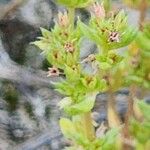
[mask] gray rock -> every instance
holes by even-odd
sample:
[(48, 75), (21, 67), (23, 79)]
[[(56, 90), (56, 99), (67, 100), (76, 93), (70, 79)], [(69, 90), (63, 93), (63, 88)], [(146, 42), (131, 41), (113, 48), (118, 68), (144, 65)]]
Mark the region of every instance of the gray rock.
[(38, 50), (37, 47), (36, 47), (32, 45), (27, 45), (25, 49), (27, 50), (25, 50), (26, 52), (25, 57), (25, 61), (24, 65), (31, 68), (37, 69), (41, 69), (43, 66), (43, 62), (45, 58), (44, 57), (41, 53), (41, 50)]
[(5, 139), (1, 139), (0, 137), (0, 149), (3, 150), (7, 150), (10, 145), (9, 144), (7, 138)]
[(4, 100), (0, 98), (0, 110), (6, 110), (7, 106), (7, 102)]
[(50, 24), (53, 18), (54, 12), (52, 11), (58, 11), (55, 9), (57, 9), (55, 4), (51, 1), (47, 0), (28, 0), (28, 1), (24, 3), (23, 7), (20, 7), (19, 10), (20, 10), (19, 13), (19, 17), (18, 15), (19, 20), (22, 20), (35, 27), (47, 26), (47, 28)]
[(13, 115), (10, 116), (10, 121), (9, 122), (10, 128), (14, 129), (23, 128), (23, 124), (21, 123), (21, 119), (19, 114), (16, 112), (14, 112)]
[(19, 129), (16, 129), (12, 131), (13, 136), (16, 138), (23, 138), (24, 137), (24, 133), (23, 130)]
[(6, 4), (12, 0), (1, 0), (0, 3), (1, 4)]
[(96, 52), (97, 51), (96, 47), (94, 43), (87, 39), (85, 39), (82, 41), (81, 48), (80, 56), (82, 59), (86, 57), (90, 54), (92, 54)]
[(116, 108), (118, 113), (122, 116), (126, 113), (127, 108), (128, 96), (126, 95), (121, 94), (117, 94), (116, 97), (116, 105), (117, 103)]
[(9, 140), (8, 132), (9, 126), (8, 128), (9, 120), (8, 112), (3, 110), (0, 110), (0, 150), (7, 150), (7, 148), (8, 148), (11, 141), (12, 140)]
[(26, 23), (15, 18), (11, 20), (8, 20), (0, 21), (0, 30), (2, 38), (3, 45), (5, 49), (9, 55), (11, 59), (20, 64), (23, 64), (25, 60), (26, 46), (37, 37), (38, 30), (33, 27), (30, 25)]
[(128, 17), (128, 21), (130, 24), (131, 25), (135, 27), (139, 26), (138, 25), (140, 12), (136, 10), (128, 8), (126, 8), (127, 13), (129, 14)]
[(3, 110), (0, 110), (0, 124), (8, 125), (9, 121), (9, 119), (8, 112)]

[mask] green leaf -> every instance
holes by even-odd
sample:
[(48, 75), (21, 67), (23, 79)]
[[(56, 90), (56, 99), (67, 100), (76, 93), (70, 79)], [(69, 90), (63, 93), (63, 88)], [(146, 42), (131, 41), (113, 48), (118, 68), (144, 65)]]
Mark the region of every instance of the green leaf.
[(45, 51), (49, 49), (50, 48), (50, 44), (51, 32), (43, 28), (40, 28), (42, 33), (42, 36), (44, 37), (38, 37), (39, 41), (31, 42), (31, 44), (33, 44), (40, 48), (41, 50)]
[(97, 78), (95, 77), (94, 76), (92, 80), (89, 84), (89, 89), (93, 90), (94, 89), (95, 89), (97, 82)]
[(61, 109), (62, 109), (71, 105), (72, 102), (71, 97), (66, 97), (62, 99), (58, 104), (58, 105), (60, 108)]
[(102, 2), (104, 5), (105, 11), (108, 12), (110, 11), (112, 3), (111, 0), (103, 0)]
[(38, 47), (42, 50), (44, 51), (48, 49), (50, 45), (48, 42), (45, 42), (41, 40), (42, 41), (37, 41), (30, 43), (36, 45)]
[(114, 22), (114, 26), (117, 31), (121, 30), (123, 27), (127, 26), (127, 21), (124, 10), (123, 10), (119, 12), (115, 18)]
[(143, 34), (145, 33), (140, 32), (139, 33), (136, 39), (136, 42), (141, 48), (150, 52), (150, 39)]
[(74, 104), (68, 107), (64, 108), (64, 109), (68, 114), (72, 115), (76, 115), (81, 114), (87, 112), (88, 112), (93, 108), (95, 101), (95, 100), (97, 93), (89, 93), (91, 94), (87, 94), (81, 102), (77, 103)]
[(78, 132), (76, 129), (74, 122), (73, 122), (70, 120), (65, 118), (61, 118), (59, 124), (60, 122), (60, 127), (62, 132), (66, 138), (68, 138), (72, 140), (79, 145), (87, 145), (89, 141), (88, 140), (82, 133), (83, 132)]
[(127, 77), (128, 79), (134, 82), (138, 83), (142, 83), (143, 79), (140, 77), (135, 75), (131, 75)]
[(119, 129), (117, 128), (113, 128), (109, 130), (103, 137), (99, 138), (96, 139), (94, 143), (98, 149), (96, 150), (117, 150), (118, 146), (117, 148), (118, 144), (117, 146), (119, 131), (120, 131), (120, 127)]
[(78, 80), (79, 80), (80, 76), (80, 75), (77, 69), (72, 69), (71, 67), (67, 66), (66, 66), (64, 71), (66, 76), (66, 79), (72, 82), (74, 82)]
[(111, 68), (112, 67), (109, 63), (105, 62), (103, 62), (99, 64), (100, 69), (105, 70), (107, 70)]
[(51, 32), (50, 31), (43, 28), (40, 28), (41, 32), (42, 32), (42, 36), (46, 38), (50, 38), (51, 36)]
[(138, 101), (138, 105), (143, 114), (146, 119), (150, 121), (150, 105), (146, 103), (143, 101)]
[(57, 2), (68, 7), (77, 8), (82, 8), (87, 6), (92, 2), (94, 1), (92, 0), (57, 0)]
[(99, 44), (103, 45), (103, 41), (101, 37), (97, 35), (97, 32), (93, 29), (89, 27), (83, 23), (79, 20), (78, 22), (78, 26), (84, 36), (88, 38), (94, 42), (96, 42), (99, 46)]
[(103, 138), (104, 138), (104, 144), (102, 145), (102, 149), (107, 150), (115, 150), (117, 145), (116, 146), (117, 137), (119, 134), (120, 129), (116, 128), (111, 128), (113, 129), (109, 130)]
[(133, 119), (130, 121), (130, 131), (132, 135), (133, 136), (135, 137), (137, 141), (143, 144), (145, 144), (150, 138), (150, 128), (149, 121), (139, 122), (137, 120)]
[(72, 140), (72, 136), (73, 138), (75, 133), (76, 135), (76, 131), (73, 122), (72, 124), (72, 120), (71, 122), (70, 120), (65, 118), (61, 118), (59, 122), (60, 123), (60, 127), (62, 132), (66, 138), (71, 138)]
[(74, 89), (74, 85), (71, 84), (66, 81), (61, 81), (63, 82), (58, 82), (54, 84), (56, 88), (56, 91), (60, 92), (62, 94), (69, 96), (71, 96), (75, 90)]
[(119, 133), (120, 129), (116, 128), (113, 128), (107, 132), (105, 136), (106, 139), (108, 143), (109, 143), (113, 144), (115, 140), (115, 139)]

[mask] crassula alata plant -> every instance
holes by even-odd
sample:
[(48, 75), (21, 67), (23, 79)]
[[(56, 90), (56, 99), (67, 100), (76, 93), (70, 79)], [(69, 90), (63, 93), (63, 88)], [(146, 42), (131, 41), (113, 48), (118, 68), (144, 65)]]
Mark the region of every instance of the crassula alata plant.
[[(134, 49), (133, 47), (136, 40), (146, 38), (146, 34), (148, 29), (146, 26), (144, 32), (138, 32), (138, 30), (132, 27), (128, 23), (126, 14), (123, 10), (115, 14), (110, 15), (109, 11), (106, 11), (104, 7), (108, 2), (108, 1), (101, 3), (94, 0), (58, 0), (59, 3), (67, 7), (64, 12), (59, 12), (54, 28), (49, 31), (41, 27), (42, 37), (37, 38), (40, 39), (32, 43), (37, 46), (42, 50), (46, 58), (53, 67), (48, 68), (48, 77), (63, 76), (62, 80), (54, 84), (56, 88), (56, 90), (65, 96), (58, 105), (68, 116), (68, 118), (60, 118), (60, 128), (65, 137), (71, 141), (70, 147), (64, 149), (73, 150), (119, 150), (123, 149), (123, 141), (118, 138), (122, 136), (119, 132), (121, 132), (123, 127), (121, 125), (123, 124), (116, 111), (115, 106), (115, 99), (113, 93), (126, 85), (130, 85), (134, 78), (133, 74), (137, 76), (142, 76), (142, 80), (146, 79), (144, 74), (136, 74), (134, 69), (140, 69), (140, 68), (132, 67), (128, 70), (126, 66), (130, 61), (132, 56)], [(110, 130), (107, 133), (100, 137), (96, 136), (96, 133), (93, 119), (92, 121), (91, 112), (94, 106), (96, 97), (99, 92), (107, 92), (109, 96), (107, 112), (108, 116), (108, 125)], [(83, 38), (87, 38), (94, 42), (97, 46), (98, 52), (94, 54), (91, 54), (86, 58), (82, 60), (80, 56), (81, 45)], [(75, 25), (75, 9), (89, 6), (91, 4), (91, 17), (88, 24), (82, 22), (79, 17)], [(121, 55), (118, 49), (131, 45), (129, 48), (127, 55)], [(92, 72), (88, 73), (84, 70), (83, 65), (85, 63), (89, 63), (92, 67)], [(144, 70), (144, 73), (148, 74), (148, 79), (149, 77), (148, 65)], [(149, 89), (149, 84), (146, 80), (144, 86)], [(141, 68), (145, 67), (145, 60), (139, 62), (144, 66)], [(148, 45), (144, 53), (150, 50)], [(138, 45), (142, 47), (142, 42)]]

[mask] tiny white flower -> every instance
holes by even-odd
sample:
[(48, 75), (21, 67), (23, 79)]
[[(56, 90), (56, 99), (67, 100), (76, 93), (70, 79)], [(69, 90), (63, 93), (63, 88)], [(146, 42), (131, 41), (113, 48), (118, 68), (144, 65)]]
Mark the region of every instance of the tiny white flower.
[(64, 49), (67, 51), (65, 52), (73, 53), (75, 49), (73, 43), (69, 42), (67, 42), (66, 44), (65, 42)]
[(59, 76), (60, 72), (59, 72), (58, 68), (57, 68), (53, 66), (52, 68), (48, 68), (48, 73), (47, 77), (55, 76)]
[(114, 31), (109, 33), (109, 37), (108, 41), (111, 42), (120, 42), (120, 36), (118, 32)]

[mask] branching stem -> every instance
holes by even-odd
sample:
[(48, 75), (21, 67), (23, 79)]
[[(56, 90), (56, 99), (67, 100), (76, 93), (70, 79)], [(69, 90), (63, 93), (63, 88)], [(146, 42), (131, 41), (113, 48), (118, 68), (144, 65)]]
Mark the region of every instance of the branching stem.
[(85, 134), (90, 141), (93, 141), (95, 138), (95, 133), (94, 128), (92, 123), (91, 112), (86, 112), (88, 113), (83, 114), (83, 119), (82, 117), (83, 123), (83, 125)]
[(107, 109), (108, 113), (108, 123), (110, 127), (118, 127), (122, 124), (121, 123), (120, 119), (116, 111), (115, 104), (115, 98), (113, 93), (110, 89), (109, 91), (108, 95), (109, 93), (108, 104), (108, 109), (107, 107), (108, 111)]
[(146, 16), (146, 12), (148, 7), (147, 4), (147, 0), (142, 0), (140, 6), (139, 10), (140, 12), (139, 25), (139, 29), (142, 30), (143, 28), (143, 24)]

